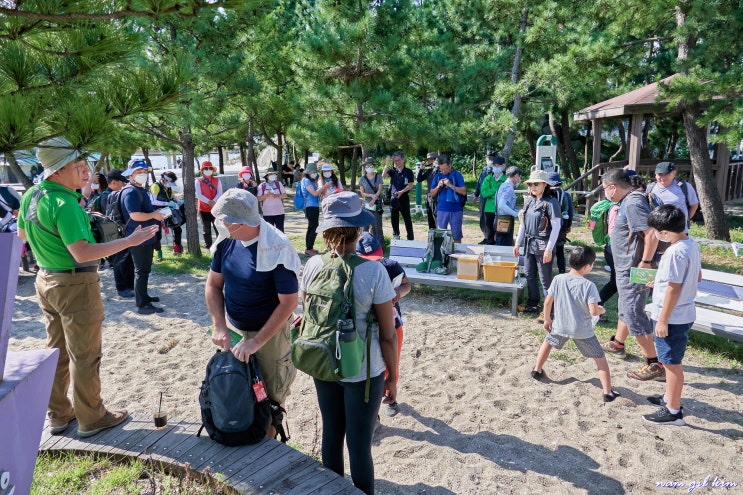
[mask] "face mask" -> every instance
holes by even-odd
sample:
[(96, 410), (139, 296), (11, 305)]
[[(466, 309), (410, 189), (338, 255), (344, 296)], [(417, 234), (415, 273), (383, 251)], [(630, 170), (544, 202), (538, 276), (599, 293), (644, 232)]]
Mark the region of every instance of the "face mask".
[(323, 177), (328, 178), (330, 178), (332, 176), (332, 172), (323, 172)]
[(138, 174), (138, 175), (134, 177), (134, 181), (140, 185), (144, 185), (147, 181), (148, 178), (146, 173), (142, 173), (144, 174)]
[(310, 178), (314, 180), (315, 179), (317, 178), (318, 174), (314, 173), (312, 173), (311, 175), (310, 173)]
[(276, 175), (269, 175), (267, 178), (269, 182), (274, 182), (276, 179)]
[(372, 167), (368, 167), (365, 169), (367, 174), (373, 174), (375, 171), (376, 170)]
[(488, 167), (491, 167), (493, 163), (492, 160), (488, 160), (490, 159), (486, 160), (486, 163)]
[(213, 173), (213, 171), (211, 170), (204, 170), (203, 173), (204, 176), (208, 177), (212, 175)]
[(91, 189), (94, 190), (98, 190), (99, 188), (99, 184), (94, 184), (96, 183), (92, 184), (91, 185)]
[(499, 176), (501, 175), (503, 171), (502, 167), (495, 167), (492, 169), (493, 173), (497, 176)]

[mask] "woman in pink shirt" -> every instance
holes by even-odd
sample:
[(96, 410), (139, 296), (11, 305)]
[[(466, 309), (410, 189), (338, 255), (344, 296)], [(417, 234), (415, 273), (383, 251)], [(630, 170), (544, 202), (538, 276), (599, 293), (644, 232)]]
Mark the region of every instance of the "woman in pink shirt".
[(261, 203), (264, 220), (268, 223), (275, 226), (279, 231), (284, 232), (284, 226), (285, 214), (283, 200), (288, 196), (283, 185), (277, 179), (277, 173), (273, 169), (264, 175), (264, 182), (257, 186), (258, 192), (257, 198)]

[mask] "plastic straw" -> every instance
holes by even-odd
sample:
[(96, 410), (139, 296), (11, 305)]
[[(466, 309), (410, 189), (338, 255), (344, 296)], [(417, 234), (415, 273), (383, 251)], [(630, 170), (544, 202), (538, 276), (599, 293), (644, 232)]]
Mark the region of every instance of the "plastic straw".
[(164, 393), (160, 392), (160, 396), (158, 410), (158, 415), (160, 414), (161, 410), (162, 400), (163, 394)]

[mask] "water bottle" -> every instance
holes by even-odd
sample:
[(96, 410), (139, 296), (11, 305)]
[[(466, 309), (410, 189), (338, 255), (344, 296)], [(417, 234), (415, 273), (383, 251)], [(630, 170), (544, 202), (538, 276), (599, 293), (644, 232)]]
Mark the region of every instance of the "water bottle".
[(361, 364), (363, 356), (363, 349), (364, 343), (358, 336), (352, 319), (339, 319), (337, 324), (336, 339), (336, 358), (338, 362), (339, 370), (341, 376), (346, 378), (353, 377), (359, 374), (361, 370)]

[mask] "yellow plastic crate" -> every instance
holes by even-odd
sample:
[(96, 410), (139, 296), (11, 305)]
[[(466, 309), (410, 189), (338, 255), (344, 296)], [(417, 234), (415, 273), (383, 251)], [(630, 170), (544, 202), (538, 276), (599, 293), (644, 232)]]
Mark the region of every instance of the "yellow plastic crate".
[(483, 277), (485, 281), (494, 282), (510, 283), (514, 282), (516, 272), (518, 264), (517, 262), (503, 261), (496, 261), (482, 265), (483, 271)]

